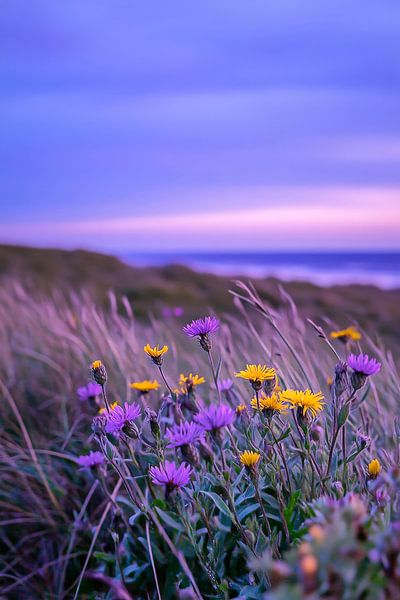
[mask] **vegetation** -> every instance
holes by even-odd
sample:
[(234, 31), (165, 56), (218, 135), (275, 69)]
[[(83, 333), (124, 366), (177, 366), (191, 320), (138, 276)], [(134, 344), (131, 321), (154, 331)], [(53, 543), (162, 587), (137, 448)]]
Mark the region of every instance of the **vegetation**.
[(6, 598), (162, 599), (183, 598), (266, 598), (270, 600), (313, 598), (376, 600), (395, 597), (400, 585), (399, 502), (399, 383), (396, 363), (375, 335), (349, 333), (345, 316), (338, 323), (336, 339), (329, 336), (330, 329), (305, 321), (288, 295), (282, 295), (283, 310), (273, 310), (252, 288), (237, 282), (234, 288), (234, 311), (188, 325), (180, 318), (137, 320), (128, 301), (109, 295), (109, 306), (102, 306), (87, 293), (34, 293), (9, 279), (0, 291), (0, 416), (1, 478), (0, 505), (2, 510), (0, 592)]

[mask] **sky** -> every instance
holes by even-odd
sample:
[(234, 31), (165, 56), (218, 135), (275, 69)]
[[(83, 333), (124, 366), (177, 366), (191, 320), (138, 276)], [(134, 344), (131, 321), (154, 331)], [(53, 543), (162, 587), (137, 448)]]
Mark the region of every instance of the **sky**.
[(109, 251), (193, 250), (400, 249), (400, 3), (396, 0), (317, 0), (187, 1), (83, 0), (2, 0), (0, 18), (0, 242), (65, 247), (85, 247)]

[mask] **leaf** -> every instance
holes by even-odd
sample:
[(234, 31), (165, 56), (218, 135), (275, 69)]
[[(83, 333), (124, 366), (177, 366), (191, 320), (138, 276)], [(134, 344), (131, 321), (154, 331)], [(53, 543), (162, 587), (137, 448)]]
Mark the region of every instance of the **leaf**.
[(283, 512), (284, 512), (284, 515), (287, 522), (290, 522), (292, 516), (295, 508), (299, 499), (301, 492), (299, 489), (292, 494), (286, 507)]
[(258, 503), (253, 503), (241, 509), (238, 513), (238, 517), (239, 521), (241, 521), (250, 514), (256, 510), (260, 508)]
[(160, 508), (156, 507), (156, 510), (162, 520), (170, 527), (178, 531), (183, 532), (185, 529), (183, 525), (177, 521), (175, 520), (167, 513)]
[(350, 403), (346, 403), (341, 409), (338, 416), (338, 428), (341, 428), (346, 422), (349, 415), (350, 409)]
[(217, 494), (213, 492), (202, 491), (200, 492), (204, 494), (210, 498), (221, 512), (226, 516), (230, 518), (233, 522), (234, 520), (234, 516), (228, 506), (222, 498)]
[(289, 426), (280, 436), (276, 441), (279, 442), (287, 438), (289, 435), (291, 431), (291, 427)]

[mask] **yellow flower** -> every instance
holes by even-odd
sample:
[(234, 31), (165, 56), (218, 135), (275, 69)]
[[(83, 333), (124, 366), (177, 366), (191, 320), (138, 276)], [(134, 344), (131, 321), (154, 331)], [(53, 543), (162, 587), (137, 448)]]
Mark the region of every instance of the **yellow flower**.
[(235, 411), (236, 409), (236, 413), (239, 414), (243, 412), (247, 408), (245, 404), (239, 404), (241, 405), (237, 405)]
[(147, 393), (153, 390), (155, 390), (159, 389), (160, 385), (156, 380), (152, 381), (148, 380), (144, 380), (139, 382), (134, 382), (130, 384), (130, 387), (139, 391), (143, 393)]
[(161, 349), (158, 344), (156, 346), (152, 348), (148, 343), (144, 348), (144, 352), (152, 359), (155, 364), (159, 366), (162, 364), (163, 358), (162, 358), (164, 354), (168, 351), (168, 346), (164, 345)]
[(102, 362), (100, 360), (96, 360), (92, 362), (91, 367), (94, 370), (98, 369), (102, 366)]
[(235, 377), (241, 378), (249, 380), (254, 389), (260, 389), (262, 385), (262, 382), (267, 381), (276, 380), (276, 372), (274, 368), (267, 367), (266, 365), (261, 365), (247, 364), (245, 369), (236, 373), (235, 372)]
[(263, 392), (259, 397), (259, 401), (257, 404), (257, 399), (255, 396), (251, 401), (251, 407), (257, 410), (268, 410), (283, 413), (288, 410), (288, 405), (275, 393), (270, 396), (266, 396)]
[(329, 387), (332, 386), (333, 382), (333, 378), (330, 376), (328, 376), (326, 382)]
[[(110, 409), (113, 410), (117, 405), (118, 407), (118, 402), (113, 402), (112, 404), (111, 402)], [(104, 413), (105, 413), (106, 409), (105, 407), (101, 407), (98, 412), (100, 415)]]
[(205, 382), (205, 378), (198, 375), (194, 375), (191, 373), (187, 376), (183, 375), (185, 374), (180, 374), (179, 384), (181, 388), (182, 393), (188, 393), (192, 391), (197, 385), (201, 385)]
[(262, 456), (257, 452), (251, 451), (247, 451), (247, 450), (240, 454), (240, 462), (246, 467), (250, 468), (254, 468)]
[(332, 339), (339, 339), (345, 343), (349, 340), (357, 341), (361, 339), (361, 334), (353, 325), (345, 329), (333, 331), (329, 334)]
[(368, 465), (368, 474), (371, 478), (375, 479), (379, 474), (381, 470), (381, 466), (380, 463), (378, 459), (373, 459)]
[(317, 413), (323, 409), (324, 399), (322, 392), (313, 393), (311, 390), (300, 391), (289, 389), (280, 393), (280, 399), (283, 401), (287, 401), (291, 404), (290, 408), (302, 408), (303, 415), (306, 415), (307, 411), (311, 413), (312, 417), (316, 417)]

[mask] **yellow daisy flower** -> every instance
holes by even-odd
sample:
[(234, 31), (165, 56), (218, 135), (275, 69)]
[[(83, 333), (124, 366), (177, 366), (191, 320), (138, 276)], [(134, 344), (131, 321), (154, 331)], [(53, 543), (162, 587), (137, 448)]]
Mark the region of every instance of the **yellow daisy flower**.
[(333, 331), (329, 334), (332, 339), (338, 339), (345, 343), (349, 340), (358, 341), (362, 337), (360, 333), (353, 325), (345, 329)]
[[(106, 408), (105, 407), (101, 407), (98, 412), (99, 416), (100, 415), (106, 412)], [(118, 402), (113, 402), (112, 404), (111, 402), (110, 409), (113, 410), (117, 405), (118, 407)]]
[(247, 451), (247, 450), (240, 454), (239, 459), (240, 457), (240, 462), (246, 467), (251, 469), (255, 467), (259, 461), (261, 457), (261, 455), (257, 452), (251, 451)]
[(179, 384), (181, 388), (182, 393), (190, 393), (195, 387), (204, 383), (206, 378), (200, 376), (196, 374), (194, 376), (191, 372), (188, 376), (183, 375), (185, 374), (180, 374)]
[(130, 387), (139, 391), (139, 392), (146, 393), (150, 392), (150, 391), (159, 389), (160, 385), (156, 380), (151, 381), (149, 380), (145, 380), (138, 382), (134, 382), (130, 384)]
[(246, 408), (247, 408), (245, 404), (239, 404), (241, 405), (237, 405), (235, 411), (236, 409), (236, 413), (239, 414), (246, 410)]
[(257, 390), (261, 389), (262, 383), (266, 381), (276, 380), (276, 372), (274, 368), (268, 367), (264, 365), (247, 364), (245, 369), (235, 373), (235, 377), (245, 379), (249, 381), (254, 389)]
[(251, 401), (251, 407), (257, 410), (267, 410), (282, 413), (286, 412), (288, 409), (288, 405), (275, 393), (270, 396), (266, 396), (263, 392), (259, 397), (258, 403), (255, 396)]
[(374, 479), (378, 476), (381, 471), (381, 467), (382, 468), (378, 459), (373, 459), (368, 465), (368, 475), (373, 479)]
[(320, 392), (314, 393), (309, 390), (301, 391), (290, 389), (280, 392), (280, 400), (289, 402), (291, 404), (290, 408), (302, 408), (303, 416), (310, 412), (313, 418), (323, 409), (323, 403), (324, 395)]
[(163, 359), (163, 355), (167, 352), (169, 348), (165, 345), (161, 348), (157, 345), (153, 347), (151, 347), (149, 343), (144, 348), (144, 352), (149, 356), (156, 365), (160, 366), (162, 363)]

